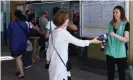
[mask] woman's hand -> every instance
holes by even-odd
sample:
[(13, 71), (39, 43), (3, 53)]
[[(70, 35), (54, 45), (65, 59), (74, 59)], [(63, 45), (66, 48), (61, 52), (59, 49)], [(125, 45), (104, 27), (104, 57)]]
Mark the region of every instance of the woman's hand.
[(116, 34), (114, 32), (110, 32), (110, 36), (115, 37)]
[(97, 37), (96, 37), (92, 40), (90, 40), (90, 43), (99, 44), (103, 41), (101, 41), (97, 40)]
[(110, 32), (110, 36), (114, 37), (126, 43), (127, 42), (129, 41), (129, 33), (130, 32), (126, 31), (125, 30), (124, 37), (114, 33), (115, 32)]

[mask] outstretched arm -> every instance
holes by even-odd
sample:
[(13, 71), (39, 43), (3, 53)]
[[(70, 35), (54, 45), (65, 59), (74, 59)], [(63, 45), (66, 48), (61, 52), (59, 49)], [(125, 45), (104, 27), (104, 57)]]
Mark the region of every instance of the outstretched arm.
[(82, 40), (78, 39), (73, 36), (67, 31), (65, 31), (66, 38), (68, 42), (78, 46), (85, 47), (85, 46), (89, 46), (89, 44), (94, 43), (94, 44), (98, 44), (102, 42), (98, 40), (97, 41), (97, 37), (92, 40)]

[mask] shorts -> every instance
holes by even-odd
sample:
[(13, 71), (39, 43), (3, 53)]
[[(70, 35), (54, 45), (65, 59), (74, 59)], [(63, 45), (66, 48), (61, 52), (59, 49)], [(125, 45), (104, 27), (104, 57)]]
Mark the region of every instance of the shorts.
[(17, 57), (21, 55), (27, 51), (25, 50), (21, 50), (23, 51), (11, 51), (11, 56), (13, 57)]

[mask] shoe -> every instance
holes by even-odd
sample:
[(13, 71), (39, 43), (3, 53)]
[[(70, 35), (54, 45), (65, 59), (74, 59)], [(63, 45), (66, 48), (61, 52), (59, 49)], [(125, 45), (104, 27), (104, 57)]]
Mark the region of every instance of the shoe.
[(71, 80), (71, 78), (72, 77), (68, 76), (68, 80)]
[(27, 69), (31, 67), (31, 65), (24, 67), (24, 69)]
[(39, 63), (39, 60), (36, 60), (36, 64)]
[(24, 78), (24, 75), (23, 74), (19, 74), (18, 78), (20, 79)]
[(37, 56), (36, 60), (40, 60), (40, 58), (41, 57)]
[(17, 77), (20, 79), (24, 78), (24, 76), (19, 76), (21, 77)]

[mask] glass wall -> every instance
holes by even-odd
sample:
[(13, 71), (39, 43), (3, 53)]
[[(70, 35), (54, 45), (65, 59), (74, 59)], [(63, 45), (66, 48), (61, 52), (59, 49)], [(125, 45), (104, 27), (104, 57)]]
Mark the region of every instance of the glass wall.
[(10, 1), (1, 1), (1, 41), (2, 45), (8, 44), (7, 43), (7, 34), (6, 29), (7, 31), (8, 24), (10, 21)]
[(51, 13), (54, 7), (67, 8), (68, 10), (69, 6), (69, 2), (55, 2), (51, 3), (47, 2), (45, 3), (36, 3), (30, 4), (28, 5), (28, 9), (31, 10), (35, 11), (36, 19), (40, 16), (42, 12), (47, 11), (49, 14), (48, 18), (50, 21), (51, 16), (52, 18)]

